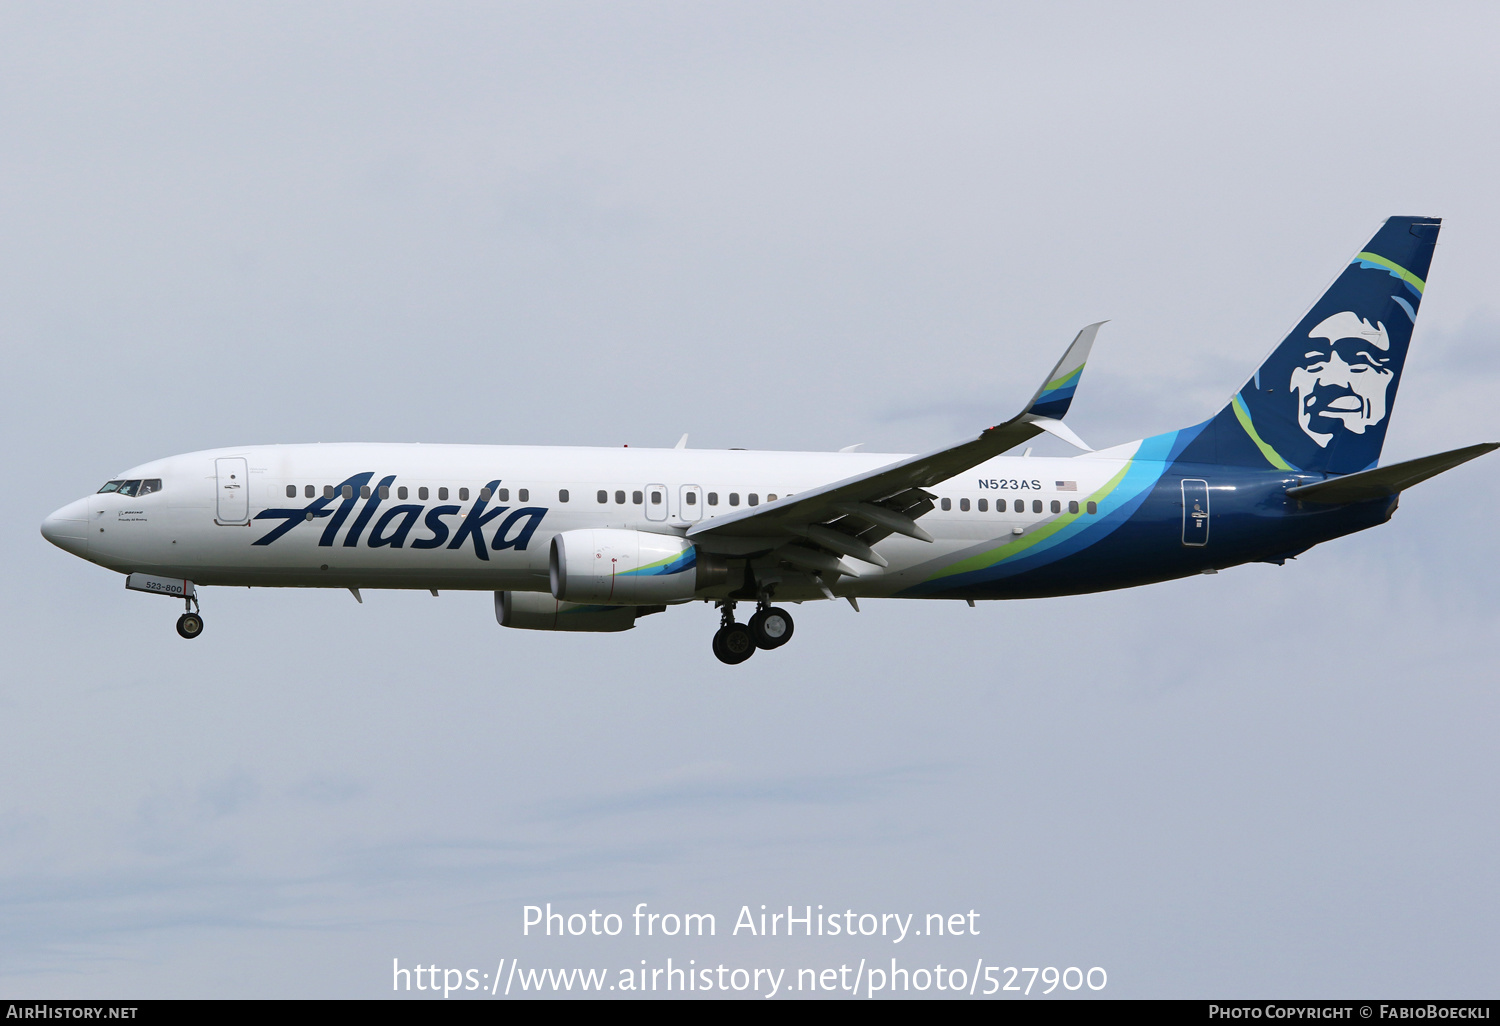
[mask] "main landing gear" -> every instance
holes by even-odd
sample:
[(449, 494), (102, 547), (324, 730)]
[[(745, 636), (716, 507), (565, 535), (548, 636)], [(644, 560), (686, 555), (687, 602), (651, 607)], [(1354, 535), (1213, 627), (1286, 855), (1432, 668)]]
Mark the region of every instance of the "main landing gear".
[(790, 640), (794, 627), (791, 615), (785, 610), (763, 601), (757, 611), (746, 624), (737, 623), (734, 618), (735, 600), (728, 600), (719, 604), (721, 611), (721, 626), (714, 636), (712, 645), (715, 656), (727, 664), (733, 665), (746, 661), (758, 649), (775, 649)]
[(763, 649), (775, 649), (789, 641), (793, 635), (794, 626), (791, 616), (786, 610), (776, 607), (762, 606), (750, 619), (747, 625), (757, 647)]

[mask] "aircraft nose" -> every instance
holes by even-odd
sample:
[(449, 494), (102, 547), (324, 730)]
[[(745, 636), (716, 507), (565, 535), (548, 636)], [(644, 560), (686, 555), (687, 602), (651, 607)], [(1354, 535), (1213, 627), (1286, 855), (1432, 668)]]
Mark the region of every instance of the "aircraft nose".
[(41, 526), (41, 533), (49, 542), (75, 555), (86, 556), (88, 544), (88, 499), (84, 497), (55, 511), (44, 520)]

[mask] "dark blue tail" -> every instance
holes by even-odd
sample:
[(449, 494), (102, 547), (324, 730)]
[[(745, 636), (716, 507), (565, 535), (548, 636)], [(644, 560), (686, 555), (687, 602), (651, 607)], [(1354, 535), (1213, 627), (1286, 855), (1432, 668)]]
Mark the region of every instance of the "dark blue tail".
[(1438, 218), (1391, 217), (1347, 266), (1339, 277), (1243, 387), (1187, 447), (1183, 460), (1343, 474), (1374, 467), (1379, 459), (1440, 226)]

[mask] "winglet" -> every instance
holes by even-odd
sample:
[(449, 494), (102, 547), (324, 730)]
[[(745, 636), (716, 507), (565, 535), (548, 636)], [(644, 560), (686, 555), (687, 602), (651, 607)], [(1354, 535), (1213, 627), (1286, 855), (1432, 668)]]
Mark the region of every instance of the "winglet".
[(1067, 413), (1099, 328), (1106, 322), (1102, 321), (1087, 326), (1081, 330), (1032, 399), (1025, 412), (1033, 416), (1061, 420)]

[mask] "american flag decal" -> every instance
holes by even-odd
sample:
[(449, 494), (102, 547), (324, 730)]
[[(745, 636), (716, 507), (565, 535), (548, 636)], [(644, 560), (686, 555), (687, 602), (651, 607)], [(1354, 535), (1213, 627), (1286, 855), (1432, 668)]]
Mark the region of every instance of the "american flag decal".
[(1057, 491), (1077, 491), (1077, 485), (1075, 481), (1056, 481), (1055, 484)]

